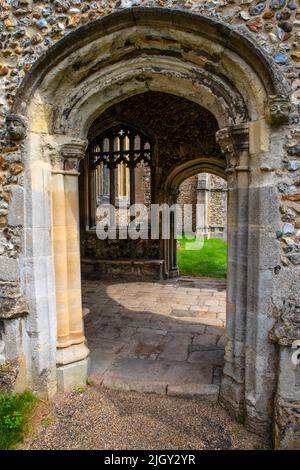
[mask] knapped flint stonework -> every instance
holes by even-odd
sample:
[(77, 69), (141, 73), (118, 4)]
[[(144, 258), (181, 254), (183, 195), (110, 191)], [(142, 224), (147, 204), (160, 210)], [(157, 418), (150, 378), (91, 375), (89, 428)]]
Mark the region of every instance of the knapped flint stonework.
[(211, 175), (209, 184), (210, 190), (209, 218), (209, 223), (211, 227), (220, 227), (226, 230), (227, 216), (227, 185), (225, 180), (221, 178)]
[[(300, 158), (299, 73), (299, 33), (300, 11), (296, 2), (267, 0), (258, 6), (256, 1), (144, 0), (53, 1), (1, 0), (0, 25), (1, 44), (0, 55), (0, 229), (0, 278), (2, 293), (0, 316), (24, 314), (24, 282), (31, 283), (26, 295), (30, 301), (27, 342), (19, 347), (33, 356), (27, 359), (31, 374), (24, 387), (30, 386), (49, 396), (55, 392), (56, 386), (54, 319), (54, 307), (50, 304), (56, 293), (51, 287), (51, 265), (44, 243), (49, 233), (47, 196), (50, 191), (46, 183), (50, 171), (45, 154), (56, 154), (56, 143), (65, 133), (77, 137), (82, 130), (84, 121), (82, 99), (91, 89), (102, 88), (94, 100), (95, 107), (101, 97), (112, 96), (116, 102), (124, 91), (124, 97), (140, 92), (162, 90), (175, 93), (185, 91), (187, 99), (196, 99), (200, 89), (207, 100), (206, 105), (218, 118), (220, 128), (249, 122), (250, 177), (245, 167), (233, 173), (232, 181), (239, 189), (233, 188), (229, 198), (238, 193), (240, 203), (237, 222), (235, 213), (228, 213), (232, 233), (230, 257), (238, 249), (239, 261), (230, 267), (237, 266), (237, 272), (229, 272), (229, 283), (237, 287), (237, 297), (229, 288), (228, 309), (228, 335), (236, 340), (226, 348), (226, 384), (231, 402), (251, 417), (254, 429), (269, 429), (275, 409), (275, 421), (278, 430), (276, 444), (278, 448), (299, 448), (299, 400), (291, 369), (276, 368), (278, 356), (282, 360), (290, 354), (290, 347), (271, 344), (267, 339), (270, 331), (276, 332), (276, 341), (290, 342), (289, 324), (297, 325), (274, 307), (273, 298), (291, 299), (287, 288), (299, 277)], [(102, 80), (102, 66), (111, 62), (125, 79), (113, 82), (112, 77)], [(272, 401), (277, 383), (285, 370), (288, 375), (288, 388), (276, 402)], [(111, 46), (99, 47), (99, 35), (114, 23)], [(26, 132), (21, 122), (7, 121), (7, 115), (24, 116), (33, 109)], [(75, 50), (79, 42), (87, 44), (93, 38), (95, 47), (72, 56), (70, 44)], [(246, 226), (249, 230), (246, 245), (236, 247), (233, 242)], [(251, 258), (246, 289), (242, 275), (245, 254)], [(149, 64), (138, 61), (140, 52), (148, 48)], [(142, 19), (148, 14), (154, 18), (155, 29), (150, 21), (139, 30)], [(147, 11), (135, 9), (122, 15), (123, 9), (133, 5), (147, 7)], [(245, 202), (243, 187), (252, 186), (248, 206)], [(88, 90), (86, 78), (94, 74), (101, 72)], [(118, 24), (126, 19), (126, 28), (118, 36)], [(118, 64), (128, 58), (132, 66), (122, 69)], [(171, 154), (167, 164), (169, 171), (177, 161)], [(130, 37), (128, 26), (133, 24), (138, 37)], [(247, 324), (251, 331), (245, 331), (243, 312), (247, 312)], [(32, 245), (36, 256), (43, 254), (39, 259), (29, 257)], [(194, 148), (195, 137), (192, 132), (190, 150)], [(158, 103), (157, 115), (166, 110)], [(164, 66), (170, 59), (174, 71)], [(24, 254), (28, 255), (30, 262), (24, 266)], [(14, 307), (14, 294), (21, 307)], [(158, 11), (158, 7), (168, 7), (168, 12)], [(39, 241), (30, 245), (30, 236)], [(139, 68), (127, 78), (137, 63)], [(51, 140), (46, 151), (46, 135)], [(162, 183), (166, 176), (158, 170)], [(8, 389), (13, 389), (14, 373)], [(96, 21), (103, 17), (104, 21), (100, 26)], [(80, 25), (86, 28), (76, 34)], [(145, 122), (141, 112), (136, 116)], [(189, 43), (187, 31), (194, 41)], [(183, 157), (188, 159), (187, 146)], [(62, 49), (66, 51), (68, 59), (63, 56)], [(66, 77), (72, 78), (66, 87)], [(175, 106), (172, 114), (179, 114)], [(248, 348), (244, 350), (246, 335)], [(118, 10), (118, 16), (109, 15)], [(33, 167), (36, 176), (31, 179)], [(164, 56), (164, 63), (157, 58)], [(30, 234), (32, 226), (37, 230)], [(179, 117), (170, 121), (175, 124)]]
[(284, 299), (282, 303), (282, 307), (277, 310), (275, 314), (276, 320), (275, 324), (270, 332), (270, 339), (275, 342), (283, 346), (292, 346), (293, 342), (300, 338), (300, 305), (294, 300)]
[(159, 240), (118, 240), (108, 239), (104, 241), (98, 239), (95, 233), (84, 233), (81, 238), (82, 242), (81, 243), (82, 256), (85, 258), (90, 258), (96, 260), (115, 260), (119, 259), (124, 260), (134, 259), (133, 260), (143, 259), (147, 260), (154, 259), (160, 259), (160, 244)]
[(197, 202), (197, 188), (198, 178), (196, 174), (186, 180), (181, 184), (179, 188), (180, 192), (179, 196), (176, 202), (181, 205), (183, 211), (185, 204), (193, 204), (192, 219), (192, 227), (193, 231), (196, 231), (196, 213), (195, 209)]
[[(207, 174), (207, 182), (204, 191), (207, 191), (206, 209), (207, 227), (209, 234), (211, 237), (224, 235), (227, 221), (226, 219), (227, 215), (226, 206), (227, 208), (227, 186), (225, 180), (212, 174)], [(195, 175), (184, 181), (180, 186), (180, 193), (176, 203), (180, 204), (183, 211), (185, 204), (193, 204), (192, 219), (192, 227), (195, 232), (197, 228), (196, 223), (196, 206), (198, 199), (198, 195), (201, 188), (198, 182), (198, 175)]]

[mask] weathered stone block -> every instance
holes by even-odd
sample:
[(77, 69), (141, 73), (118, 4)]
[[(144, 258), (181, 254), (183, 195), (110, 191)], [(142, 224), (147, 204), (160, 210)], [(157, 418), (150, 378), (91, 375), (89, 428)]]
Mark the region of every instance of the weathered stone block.
[(17, 361), (9, 360), (10, 361), (6, 361), (3, 365), (0, 365), (0, 394), (3, 394), (12, 393), (15, 391), (15, 387), (16, 381), (19, 371), (19, 367)]
[(88, 374), (89, 362), (86, 358), (84, 360), (76, 362), (61, 366), (57, 367), (57, 382), (58, 390), (62, 392), (70, 391), (76, 387), (82, 386), (86, 385)]
[(12, 186), (11, 189), (11, 199), (8, 217), (8, 224), (12, 226), (19, 226), (23, 225), (24, 221), (24, 189), (20, 187), (16, 186)]
[(0, 281), (15, 281), (19, 279), (19, 264), (18, 259), (6, 257), (7, 256), (1, 256), (0, 261)]
[(191, 384), (186, 384), (174, 385), (172, 384), (168, 386), (167, 391), (167, 395), (175, 397), (203, 400), (207, 401), (216, 402), (218, 399), (219, 390), (219, 386), (212, 384), (195, 384), (189, 383)]

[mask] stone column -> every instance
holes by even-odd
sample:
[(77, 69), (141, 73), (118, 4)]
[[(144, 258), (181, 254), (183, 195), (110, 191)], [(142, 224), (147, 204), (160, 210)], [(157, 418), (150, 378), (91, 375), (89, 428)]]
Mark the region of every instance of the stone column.
[(79, 344), (84, 341), (82, 312), (81, 289), (80, 252), (79, 216), (78, 177), (79, 175), (78, 170), (80, 160), (84, 157), (85, 143), (65, 144), (62, 148), (62, 155), (64, 158), (65, 173), (64, 178), (65, 202), (66, 243), (67, 261), (68, 288), (69, 323), (71, 340), (73, 344)]
[(208, 222), (208, 176), (206, 173), (198, 174), (197, 193), (197, 208), (196, 221), (197, 228), (196, 226), (197, 236), (205, 237), (205, 239), (209, 237)]
[(278, 370), (278, 352), (275, 345), (271, 344), (269, 340), (269, 333), (274, 323), (274, 297), (285, 295), (285, 290), (280, 287), (285, 279), (281, 266), (280, 243), (276, 236), (276, 232), (280, 226), (280, 216), (278, 192), (276, 185), (276, 169), (281, 167), (284, 153), (282, 143), (282, 130), (276, 125), (275, 129), (271, 129), (263, 119), (249, 123), (250, 139), (250, 156), (251, 162), (250, 171), (248, 223), (248, 260), (247, 302), (246, 354), (245, 369), (245, 385), (246, 425), (248, 429), (265, 437), (271, 437), (273, 430), (274, 408), (274, 398), (276, 393)]
[[(168, 277), (173, 278), (178, 277), (179, 273), (177, 262), (177, 249), (176, 226), (176, 214), (172, 211), (170, 214), (170, 239), (168, 242), (169, 247), (168, 250), (169, 258), (168, 262), (169, 268)], [(169, 203), (170, 207), (176, 203), (179, 195), (179, 189), (175, 187), (169, 195)]]
[(56, 297), (57, 331), (57, 348), (63, 348), (71, 345), (69, 325), (68, 283), (67, 250), (66, 223), (64, 175), (61, 173), (52, 173), (52, 216), (53, 254), (55, 275)]
[(86, 142), (76, 139), (72, 139), (61, 146), (61, 157), (58, 161), (58, 165), (52, 170), (52, 176), (53, 244), (53, 248), (55, 264), (57, 323), (57, 374), (58, 388), (63, 391), (71, 389), (76, 385), (85, 384), (88, 371), (88, 356), (89, 352), (85, 344), (85, 339), (83, 329), (81, 290), (79, 219), (78, 173), (79, 163), (85, 152)]
[(228, 262), (227, 285), (227, 316), (226, 321), (227, 341), (225, 353), (225, 364), (220, 393), (220, 400), (231, 413), (236, 417), (245, 415), (245, 344), (247, 297), (247, 266), (248, 214), (248, 151), (249, 143), (248, 126), (242, 124), (218, 131), (216, 137), (227, 160), (228, 190)]

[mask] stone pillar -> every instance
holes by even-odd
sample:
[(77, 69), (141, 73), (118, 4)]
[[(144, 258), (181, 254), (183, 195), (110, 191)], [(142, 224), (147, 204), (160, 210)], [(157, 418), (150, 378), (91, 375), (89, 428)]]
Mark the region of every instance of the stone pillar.
[(79, 218), (78, 173), (79, 163), (84, 154), (87, 142), (76, 139), (72, 139), (61, 146), (61, 159), (57, 159), (57, 164), (52, 173), (52, 200), (53, 222), (53, 248), (55, 268), (57, 320), (57, 375), (58, 389), (64, 391), (69, 390), (78, 385), (86, 383), (88, 368), (88, 356), (89, 352), (85, 344), (85, 339), (83, 329), (82, 304), (81, 297), (80, 250), (79, 237)]
[(208, 222), (208, 190), (209, 192), (208, 183), (208, 174), (204, 173), (198, 174), (197, 193), (197, 204), (196, 225), (197, 225), (196, 229), (197, 235), (205, 238), (205, 239), (209, 237)]
[(62, 154), (65, 160), (64, 166), (66, 172), (64, 176), (65, 190), (65, 212), (66, 234), (67, 271), (68, 279), (68, 295), (69, 317), (70, 336), (73, 344), (79, 344), (84, 341), (82, 311), (81, 286), (80, 255), (79, 213), (78, 180), (78, 171), (80, 159), (84, 157), (85, 144), (75, 144), (70, 143), (63, 146), (62, 150)]
[(225, 364), (220, 393), (220, 402), (236, 417), (244, 416), (245, 408), (245, 343), (247, 296), (247, 243), (248, 235), (247, 231), (248, 225), (248, 156), (249, 138), (247, 125), (238, 125), (218, 131), (216, 137), (227, 160), (228, 190), (228, 262), (227, 285), (227, 316), (226, 320), (227, 332), (227, 341), (225, 353)]
[(69, 346), (71, 343), (70, 337), (69, 322), (68, 285), (67, 245), (66, 226), (65, 194), (64, 177), (62, 173), (52, 173), (52, 216), (53, 254), (55, 275), (56, 297), (57, 332), (57, 346), (63, 348)]
[[(168, 277), (173, 278), (178, 277), (179, 273), (177, 262), (177, 248), (176, 225), (176, 215), (172, 210), (170, 213), (170, 240), (168, 241), (169, 247), (168, 251), (169, 253), (169, 264), (168, 262), (169, 268)], [(169, 204), (171, 208), (176, 203), (179, 195), (179, 189), (175, 187), (169, 195)]]
[(249, 191), (248, 228), (248, 259), (247, 302), (245, 381), (246, 427), (251, 431), (266, 437), (271, 437), (273, 429), (274, 409), (274, 400), (276, 392), (278, 369), (278, 352), (273, 344), (269, 340), (269, 333), (274, 323), (273, 300), (275, 291), (280, 292), (275, 286), (281, 276), (280, 243), (275, 234), (280, 225), (280, 216), (278, 192), (275, 182), (276, 174), (273, 169), (280, 167), (283, 153), (280, 132), (277, 127), (271, 131), (264, 120), (249, 123), (250, 157), (251, 161)]

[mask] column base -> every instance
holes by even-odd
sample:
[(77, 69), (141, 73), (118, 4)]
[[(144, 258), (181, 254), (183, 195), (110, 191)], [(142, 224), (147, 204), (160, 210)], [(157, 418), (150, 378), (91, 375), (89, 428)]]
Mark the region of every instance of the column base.
[(179, 276), (179, 271), (178, 267), (173, 267), (175, 268), (170, 269), (168, 273), (168, 278), (175, 278)]
[(57, 349), (57, 385), (59, 392), (65, 392), (70, 391), (76, 387), (85, 386), (86, 384), (89, 371), (89, 351), (85, 344), (83, 343), (77, 345), (73, 345), (67, 348)]
[(253, 406), (246, 403), (246, 413), (245, 428), (249, 431), (262, 437), (266, 440), (272, 440), (272, 431), (273, 423), (272, 414), (268, 415), (267, 413), (261, 412)]
[(223, 372), (222, 382), (221, 382), (219, 398), (219, 402), (223, 408), (225, 408), (232, 418), (243, 421), (245, 417), (245, 410), (244, 395), (245, 393), (244, 384), (237, 382), (233, 378), (228, 376)]

